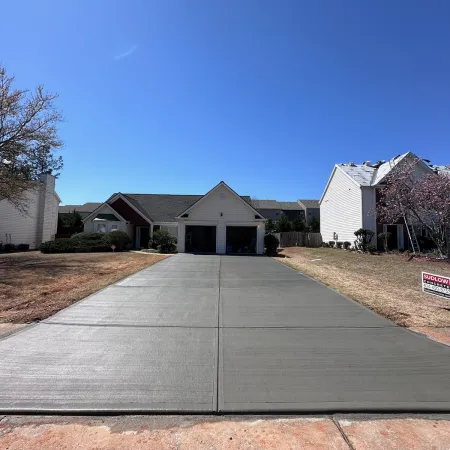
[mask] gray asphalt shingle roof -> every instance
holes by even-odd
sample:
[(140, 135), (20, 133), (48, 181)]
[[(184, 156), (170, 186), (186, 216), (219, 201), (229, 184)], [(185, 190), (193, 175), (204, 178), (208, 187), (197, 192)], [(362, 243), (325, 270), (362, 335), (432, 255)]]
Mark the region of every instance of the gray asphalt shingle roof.
[(271, 209), (282, 210), (300, 210), (302, 209), (297, 202), (281, 202), (274, 200), (251, 200), (251, 205), (257, 210)]
[(306, 208), (320, 208), (319, 201), (320, 200), (299, 200), (300, 203)]
[(202, 195), (182, 195), (160, 194), (122, 194), (128, 199), (142, 212), (143, 212), (155, 222), (174, 222), (176, 217), (188, 208), (194, 203), (204, 196)]
[[(182, 213), (205, 195), (187, 195), (165, 194), (127, 194), (121, 193), (126, 198), (141, 212), (155, 222), (174, 222), (176, 217)], [(241, 196), (242, 199), (251, 205), (250, 196)]]
[(88, 202), (82, 205), (65, 205), (59, 206), (58, 213), (69, 213), (74, 211), (75, 210), (79, 212), (86, 213), (90, 213), (92, 212), (99, 207), (102, 203), (100, 202)]

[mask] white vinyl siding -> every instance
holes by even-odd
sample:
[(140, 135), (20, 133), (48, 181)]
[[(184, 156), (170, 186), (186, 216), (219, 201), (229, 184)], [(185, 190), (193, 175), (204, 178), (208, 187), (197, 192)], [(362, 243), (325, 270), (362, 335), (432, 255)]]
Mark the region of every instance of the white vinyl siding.
[(37, 189), (31, 190), (26, 194), (27, 204), (27, 211), (24, 215), (6, 200), (0, 201), (0, 241), (17, 245), (22, 243), (30, 245), (30, 249), (38, 248), (41, 243), (54, 239), (57, 229), (58, 210), (59, 200), (55, 192), (55, 178), (50, 175), (42, 175), (40, 184)]
[[(332, 240), (339, 241), (348, 241), (353, 244), (355, 237), (354, 232), (362, 227), (362, 197), (361, 188), (337, 167), (336, 168), (327, 189), (322, 199), (320, 207), (320, 226), (323, 241), (327, 242)], [(336, 240), (334, 233), (338, 234)]]
[(107, 221), (103, 222), (94, 220), (98, 214), (114, 214), (119, 219), (118, 215), (111, 206), (105, 203), (92, 214), (84, 223), (84, 232), (99, 232), (97, 224), (106, 224), (106, 228), (105, 232), (110, 232), (112, 228), (110, 227), (113, 225), (117, 226), (116, 230), (122, 231), (127, 233), (131, 238), (130, 231), (130, 227), (128, 227), (126, 221), (118, 220), (120, 221)]
[(178, 238), (178, 224), (176, 223), (161, 223), (155, 222), (154, 224), (154, 228), (155, 226), (159, 226), (161, 230), (167, 231), (170, 235), (176, 238)]
[(263, 239), (265, 226), (264, 222), (259, 222), (255, 220), (256, 212), (232, 191), (222, 184), (221, 184), (200, 200), (188, 212), (189, 216), (185, 219), (179, 219), (178, 240), (178, 248), (180, 252), (184, 252), (185, 246), (185, 225), (192, 225), (216, 226), (216, 252), (223, 255), (226, 251), (226, 226), (257, 226), (257, 253), (263, 253), (264, 247)]

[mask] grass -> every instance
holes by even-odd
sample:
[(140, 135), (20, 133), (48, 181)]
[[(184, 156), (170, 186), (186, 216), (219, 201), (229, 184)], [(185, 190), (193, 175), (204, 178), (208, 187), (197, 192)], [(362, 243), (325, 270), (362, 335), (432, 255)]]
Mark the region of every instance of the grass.
[(407, 261), (407, 256), (399, 254), (386, 254), (376, 255), (362, 254), (343, 250), (320, 248), (286, 248), (282, 254), (282, 258), (274, 258), (287, 264), (295, 269), (313, 277), (382, 315), (405, 327), (450, 327), (450, 301), (440, 297), (422, 293), (421, 288), (421, 272), (425, 271), (450, 277), (450, 266), (448, 262)]
[(155, 263), (168, 256), (155, 254), (117, 253), (42, 254), (38, 252), (27, 252), (7, 255), (0, 255), (0, 322), (22, 323), (42, 320), (54, 314), (58, 311), (102, 288)]

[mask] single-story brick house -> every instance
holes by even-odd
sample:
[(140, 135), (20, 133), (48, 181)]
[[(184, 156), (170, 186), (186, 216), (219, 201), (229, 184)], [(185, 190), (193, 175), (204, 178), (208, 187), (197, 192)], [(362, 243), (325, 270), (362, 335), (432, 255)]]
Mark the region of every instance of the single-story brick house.
[(223, 181), (204, 195), (127, 194), (123, 193), (115, 193), (83, 219), (84, 231), (108, 232), (114, 230), (126, 231), (136, 248), (147, 248), (149, 240), (155, 230), (163, 228), (177, 238), (178, 252), (208, 252), (221, 254), (230, 253), (251, 253), (262, 254), (264, 250), (265, 216), (252, 205), (250, 197), (239, 195)]

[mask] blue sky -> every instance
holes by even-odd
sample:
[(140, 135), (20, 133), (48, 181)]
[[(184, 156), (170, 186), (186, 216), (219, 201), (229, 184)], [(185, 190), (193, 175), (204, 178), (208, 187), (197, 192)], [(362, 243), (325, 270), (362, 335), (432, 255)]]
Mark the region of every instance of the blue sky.
[(32, 87), (39, 83), (60, 94), (59, 104), (66, 118), (60, 133), (66, 144), (63, 154), (66, 163), (56, 188), (65, 204), (104, 200), (114, 192), (204, 194), (222, 179), (240, 194), (262, 199), (294, 200), (300, 198), (319, 198), (334, 164), (341, 162), (386, 159), (409, 150), (438, 164), (450, 164), (450, 3), (446, 1), (353, 1), (217, 0), (99, 1), (22, 0), (4, 3), (0, 61), (16, 78), (18, 87)]

